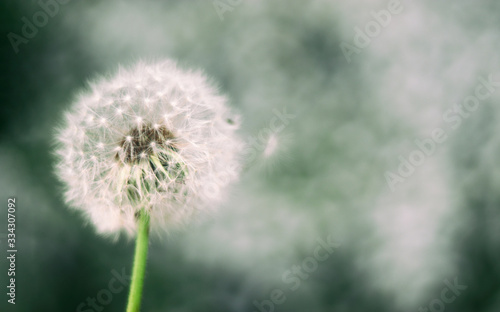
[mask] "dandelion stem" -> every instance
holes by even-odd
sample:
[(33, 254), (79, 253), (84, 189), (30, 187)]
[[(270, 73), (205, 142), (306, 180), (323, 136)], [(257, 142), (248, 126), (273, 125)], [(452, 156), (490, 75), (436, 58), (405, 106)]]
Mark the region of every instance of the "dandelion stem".
[(144, 279), (148, 249), (149, 233), (149, 224), (150, 218), (145, 209), (141, 209), (138, 225), (138, 231), (137, 235), (133, 267), (131, 284), (126, 312), (138, 312), (140, 308)]

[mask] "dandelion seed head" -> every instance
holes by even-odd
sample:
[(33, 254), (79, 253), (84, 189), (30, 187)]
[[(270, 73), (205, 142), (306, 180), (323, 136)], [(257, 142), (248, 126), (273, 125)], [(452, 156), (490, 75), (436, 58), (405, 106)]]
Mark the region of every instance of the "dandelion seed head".
[(236, 133), (238, 126), (227, 120), (238, 120), (238, 116), (233, 114), (226, 104), (225, 98), (218, 94), (201, 73), (179, 70), (171, 60), (153, 64), (140, 63), (129, 69), (123, 69), (110, 79), (101, 79), (92, 84), (92, 92), (81, 94), (66, 114), (65, 123), (59, 130), (57, 137), (58, 145), (56, 153), (59, 157), (56, 171), (65, 185), (65, 200), (73, 207), (82, 210), (100, 233), (115, 234), (124, 231), (132, 235), (136, 232), (136, 213), (143, 208), (150, 212), (152, 229), (168, 229), (185, 223), (201, 211), (212, 211), (224, 197), (228, 185), (238, 178), (243, 143)]

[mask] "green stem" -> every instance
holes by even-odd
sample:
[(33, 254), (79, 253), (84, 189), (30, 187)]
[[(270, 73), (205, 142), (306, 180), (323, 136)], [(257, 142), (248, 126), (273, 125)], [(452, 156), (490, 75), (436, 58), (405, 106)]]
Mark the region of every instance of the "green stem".
[(148, 249), (149, 225), (150, 218), (145, 209), (141, 209), (139, 218), (136, 245), (130, 290), (126, 312), (138, 312), (140, 308), (144, 279)]

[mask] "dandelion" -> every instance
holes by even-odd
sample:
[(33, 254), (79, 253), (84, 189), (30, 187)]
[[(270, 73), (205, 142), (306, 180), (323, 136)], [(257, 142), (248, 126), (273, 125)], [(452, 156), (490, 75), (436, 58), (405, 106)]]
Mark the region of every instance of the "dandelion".
[[(128, 311), (135, 311), (139, 306), (150, 227), (154, 230), (167, 230), (185, 223), (201, 212), (213, 210), (223, 198), (228, 185), (238, 177), (242, 144), (236, 133), (239, 118), (228, 109), (225, 98), (217, 93), (201, 73), (183, 71), (177, 68), (174, 62), (168, 60), (154, 64), (140, 63), (130, 69), (122, 69), (111, 79), (101, 79), (90, 85), (90, 90), (80, 95), (65, 116), (65, 122), (57, 134), (58, 174), (65, 185), (65, 199), (69, 205), (83, 211), (99, 233), (108, 234), (127, 233), (131, 236), (138, 235)], [(218, 192), (213, 194), (214, 184)]]

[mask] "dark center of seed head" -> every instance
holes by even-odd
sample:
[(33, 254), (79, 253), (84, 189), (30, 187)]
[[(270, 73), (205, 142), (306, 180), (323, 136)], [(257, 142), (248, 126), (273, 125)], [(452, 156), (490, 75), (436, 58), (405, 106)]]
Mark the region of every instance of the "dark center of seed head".
[(154, 127), (149, 124), (134, 128), (121, 140), (120, 144), (121, 150), (116, 155), (117, 160), (121, 160), (125, 163), (132, 164), (137, 163), (154, 152), (155, 146), (161, 147), (177, 151), (177, 149), (174, 144), (168, 141), (173, 140), (175, 137), (173, 133), (164, 126), (162, 125)]

